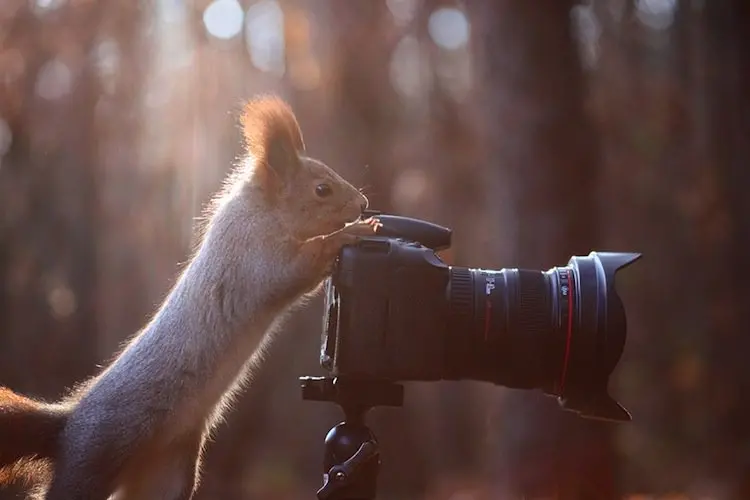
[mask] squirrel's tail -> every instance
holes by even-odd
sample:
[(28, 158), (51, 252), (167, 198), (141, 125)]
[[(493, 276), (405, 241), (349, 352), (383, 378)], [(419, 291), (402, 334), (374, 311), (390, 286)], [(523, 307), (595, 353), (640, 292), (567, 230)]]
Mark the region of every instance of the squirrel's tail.
[(59, 436), (67, 420), (68, 412), (65, 408), (36, 401), (18, 394), (4, 387), (0, 387), (0, 486), (19, 480), (33, 481), (44, 475), (45, 467), (54, 461), (57, 453)]

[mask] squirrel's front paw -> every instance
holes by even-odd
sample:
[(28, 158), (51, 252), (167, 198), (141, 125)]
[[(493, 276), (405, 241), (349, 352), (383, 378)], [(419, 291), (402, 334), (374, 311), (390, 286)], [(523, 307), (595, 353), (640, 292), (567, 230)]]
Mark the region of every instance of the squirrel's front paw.
[(322, 242), (323, 246), (321, 256), (326, 263), (332, 262), (340, 251), (344, 246), (357, 243), (361, 237), (374, 235), (382, 225), (377, 219), (371, 218), (354, 222), (349, 224), (333, 233), (323, 237)]
[(361, 220), (348, 224), (341, 230), (341, 234), (348, 236), (347, 240), (354, 242), (360, 237), (375, 235), (377, 231), (383, 224), (376, 218), (369, 218), (365, 220)]
[(316, 280), (327, 275), (331, 272), (334, 261), (341, 250), (344, 246), (357, 243), (360, 238), (374, 235), (383, 224), (373, 217), (368, 219), (351, 223), (332, 233), (324, 236), (317, 236), (306, 241), (303, 245), (300, 253), (304, 257), (303, 261), (307, 263), (314, 262), (315, 276)]

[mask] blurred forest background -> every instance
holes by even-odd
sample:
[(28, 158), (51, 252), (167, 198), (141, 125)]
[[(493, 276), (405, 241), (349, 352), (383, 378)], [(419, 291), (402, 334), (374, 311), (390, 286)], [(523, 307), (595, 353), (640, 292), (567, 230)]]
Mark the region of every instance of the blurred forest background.
[[(435, 500), (542, 499), (750, 499), (750, 321), (750, 167), (750, 3), (745, 0), (503, 0), (460, 2), (441, 0), (1, 0), (0, 5), (0, 383), (26, 394), (52, 399), (106, 361), (123, 341), (145, 323), (173, 282), (191, 247), (194, 220), (241, 150), (237, 114), (241, 100), (265, 91), (287, 98), (297, 112), (311, 154), (321, 158), (366, 191), (374, 208), (424, 218), (454, 228), (454, 246), (444, 259), (463, 266), (548, 268), (595, 249), (643, 252), (644, 258), (618, 277), (629, 320), (629, 340), (613, 379), (612, 392), (634, 415), (633, 423), (617, 426), (583, 420), (558, 408), (556, 401), (539, 394), (465, 382), (408, 385), (404, 409), (374, 409), (369, 423), (380, 440), (383, 459), (378, 498)], [(199, 499), (311, 499), (321, 483), (323, 438), (342, 415), (334, 405), (302, 401), (297, 376), (321, 373), (318, 360), (322, 300), (293, 317), (259, 376), (210, 445)]]

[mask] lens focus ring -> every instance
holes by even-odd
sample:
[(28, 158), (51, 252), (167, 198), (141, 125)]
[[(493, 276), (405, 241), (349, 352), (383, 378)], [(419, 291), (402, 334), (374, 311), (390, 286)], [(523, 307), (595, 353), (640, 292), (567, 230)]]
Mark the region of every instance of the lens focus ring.
[(542, 273), (537, 271), (520, 269), (518, 273), (518, 309), (512, 329), (516, 332), (523, 332), (523, 341), (515, 346), (528, 353), (523, 357), (529, 362), (533, 362), (536, 366), (528, 367), (528, 372), (536, 374), (542, 378), (547, 368), (545, 359), (537, 353), (546, 353), (550, 327), (550, 308), (545, 277)]

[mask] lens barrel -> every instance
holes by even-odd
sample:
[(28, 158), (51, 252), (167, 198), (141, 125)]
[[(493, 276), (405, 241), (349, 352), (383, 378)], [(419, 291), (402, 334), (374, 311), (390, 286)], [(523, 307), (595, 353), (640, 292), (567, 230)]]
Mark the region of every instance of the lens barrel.
[(621, 421), (630, 419), (629, 413), (608, 395), (607, 388), (609, 377), (620, 358), (625, 341), (626, 323), (622, 303), (614, 288), (615, 272), (638, 259), (640, 254), (593, 252), (585, 257), (573, 257), (565, 267), (555, 267), (549, 270), (510, 269), (492, 270), (451, 267), (447, 296), (449, 307), (444, 367), (446, 378), (482, 380), (513, 388), (538, 389), (558, 397), (563, 407), (590, 417)]

